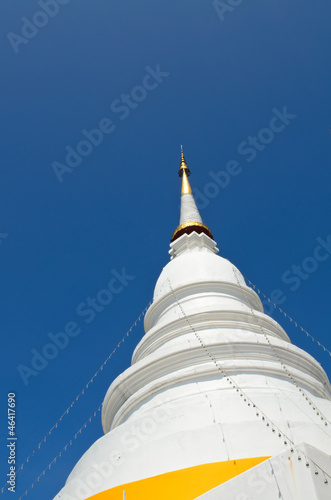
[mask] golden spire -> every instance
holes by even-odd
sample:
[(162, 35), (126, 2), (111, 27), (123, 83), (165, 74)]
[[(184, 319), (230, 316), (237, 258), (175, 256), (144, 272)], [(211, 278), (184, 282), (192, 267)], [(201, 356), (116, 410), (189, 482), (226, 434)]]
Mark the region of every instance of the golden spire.
[[(172, 235), (172, 242), (184, 234), (189, 234), (193, 232), (199, 233), (204, 233), (212, 239), (214, 238), (209, 228), (205, 225), (203, 223), (194, 199), (192, 191), (187, 177), (190, 175), (190, 171), (186, 163), (183, 153), (183, 149), (181, 145), (181, 162), (179, 170), (179, 176), (182, 177), (181, 204), (180, 223)], [(188, 196), (182, 196), (184, 195), (190, 195)]]
[(188, 178), (189, 174), (190, 176), (190, 171), (187, 165), (183, 154), (183, 149), (181, 145), (181, 162), (179, 170), (179, 176), (182, 177), (182, 187), (181, 194), (192, 194), (192, 190), (189, 183)]

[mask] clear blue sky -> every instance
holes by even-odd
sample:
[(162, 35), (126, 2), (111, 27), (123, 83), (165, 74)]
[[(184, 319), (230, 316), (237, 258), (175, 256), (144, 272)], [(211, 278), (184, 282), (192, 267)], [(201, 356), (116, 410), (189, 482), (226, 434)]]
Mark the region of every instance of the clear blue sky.
[[(151, 299), (157, 277), (168, 260), (169, 239), (178, 222), (180, 181), (177, 175), (181, 143), (191, 172), (191, 185), (199, 190), (198, 200), (204, 222), (211, 228), (221, 252), (267, 295), (276, 289), (284, 310), (330, 350), (330, 308), (331, 254), (318, 245), (318, 237), (330, 248), (331, 70), (331, 4), (325, 1), (293, 0), (289, 2), (247, 0), (227, 12), (216, 11), (212, 0), (126, 1), (117, 0), (44, 2), (8, 0), (1, 3), (1, 149), (0, 216), (1, 362), (1, 422), (5, 424), (7, 392), (16, 392), (17, 405), (18, 464), (22, 463), (86, 384)], [(2, 498), (19, 498), (99, 406), (111, 381), (130, 364), (132, 350), (144, 333), (140, 322), (90, 387), (18, 477), (16, 497), (6, 491)], [(99, 414), (27, 496), (36, 500), (52, 499), (81, 455), (102, 433)], [(39, 354), (66, 325), (73, 336), (45, 368), (22, 377), (17, 366), (32, 367), (33, 349)], [(331, 376), (331, 357), (277, 313), (273, 314), (296, 344), (312, 353)], [(92, 313), (86, 303), (110, 283), (115, 290), (111, 303)], [(6, 425), (1, 428), (1, 487), (7, 474)], [(123, 270), (133, 278), (126, 286), (115, 276)], [(101, 126), (102, 133), (88, 133)], [(101, 292), (104, 302), (110, 298)]]

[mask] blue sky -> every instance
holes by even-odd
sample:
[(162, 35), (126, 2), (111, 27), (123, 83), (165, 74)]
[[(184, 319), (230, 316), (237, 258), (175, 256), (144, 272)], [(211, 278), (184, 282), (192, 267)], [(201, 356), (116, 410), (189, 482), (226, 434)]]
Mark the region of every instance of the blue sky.
[[(330, 191), (331, 127), (330, 3), (301, 0), (291, 2), (244, 0), (236, 7), (217, 11), (212, 0), (155, 2), (63, 0), (47, 2), (9, 0), (1, 4), (1, 99), (0, 266), (2, 359), (1, 422), (5, 423), (8, 392), (16, 392), (18, 464), (22, 464), (98, 369), (152, 298), (155, 281), (168, 259), (169, 239), (179, 220), (180, 181), (177, 176), (181, 143), (192, 174), (191, 179), (204, 222), (211, 228), (222, 255), (231, 260), (249, 280), (281, 302), (281, 307), (331, 351), (330, 328), (331, 231), (330, 218), (331, 200)], [(144, 332), (140, 321), (76, 404), (17, 477), (16, 499), (22, 495), (99, 406), (111, 381), (129, 365), (132, 352)], [(37, 500), (52, 499), (81, 455), (102, 433), (99, 413), (27, 495)], [(331, 357), (279, 313), (272, 313), (296, 344), (311, 353), (331, 376)], [(44, 366), (20, 376), (18, 366), (32, 368), (33, 353), (40, 353), (51, 340), (66, 328), (71, 335), (66, 345)], [(3, 487), (7, 470), (6, 429), (4, 425), (0, 455)], [(97, 310), (87, 303), (99, 294), (107, 304)], [(114, 290), (111, 298), (102, 292), (110, 282)]]

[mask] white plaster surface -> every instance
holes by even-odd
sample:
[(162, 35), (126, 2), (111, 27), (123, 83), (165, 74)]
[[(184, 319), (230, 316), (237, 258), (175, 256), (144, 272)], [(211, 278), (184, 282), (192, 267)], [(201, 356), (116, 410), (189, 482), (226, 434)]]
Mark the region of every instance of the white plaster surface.
[(291, 449), (292, 451), (275, 456), (203, 495), (199, 496), (196, 500), (267, 500), (271, 499), (288, 500), (331, 500), (331, 457), (304, 443)]
[[(168, 472), (207, 463), (246, 458), (287, 454), (290, 447), (305, 442), (308, 446), (316, 448), (319, 460), (324, 460), (323, 455), (331, 455), (331, 425), (326, 426), (324, 416), (331, 422), (331, 400), (330, 384), (322, 367), (307, 353), (291, 344), (285, 331), (273, 320), (264, 314), (260, 299), (246, 284), (240, 272), (227, 260), (216, 255), (217, 249), (213, 241), (204, 234), (191, 233), (182, 236), (171, 245), (172, 259), (163, 270), (156, 284), (153, 303), (145, 317), (145, 335), (134, 352), (132, 365), (112, 382), (104, 400), (102, 419), (105, 434), (83, 456), (70, 475), (66, 485), (55, 499), (77, 500), (122, 484)], [(265, 497), (252, 482), (253, 499), (324, 499), (325, 490), (319, 490), (318, 478), (308, 476), (301, 464), (295, 464), (295, 478), (302, 478), (312, 496), (294, 497), (290, 488), (287, 494), (288, 472), (287, 467), (281, 479), (282, 497), (278, 495), (279, 477)], [(239, 495), (245, 485), (240, 477), (232, 480), (209, 497), (205, 496), (206, 500), (226, 499), (247, 500)], [(230, 384), (227, 375), (241, 388), (239, 392)], [(287, 371), (295, 378), (298, 388), (289, 377)], [(260, 468), (272, 467), (272, 460)]]
[(197, 222), (202, 223), (202, 220), (196, 205), (194, 198), (192, 194), (182, 194), (181, 197), (181, 202), (180, 221), (180, 225), (187, 222)]

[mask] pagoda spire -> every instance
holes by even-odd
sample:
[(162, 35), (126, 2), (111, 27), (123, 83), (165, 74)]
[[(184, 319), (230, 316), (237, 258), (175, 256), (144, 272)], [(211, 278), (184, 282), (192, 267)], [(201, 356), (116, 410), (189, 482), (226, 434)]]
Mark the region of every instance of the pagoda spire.
[[(104, 433), (85, 453), (70, 474), (63, 488), (53, 500), (153, 499), (197, 500), (253, 498), (259, 500), (299, 499), (330, 500), (331, 482), (331, 387), (326, 374), (319, 363), (309, 354), (292, 344), (284, 329), (263, 311), (263, 306), (257, 293), (247, 285), (242, 274), (229, 260), (217, 255), (217, 248), (209, 230), (202, 222), (192, 194), (185, 180), (181, 201), (181, 222), (174, 234), (170, 252), (171, 260), (166, 264), (156, 282), (152, 301), (139, 317), (144, 316), (144, 334), (133, 352), (132, 364), (111, 383), (102, 406), (102, 422)], [(182, 153), (180, 175), (187, 179), (189, 170)], [(113, 291), (110, 280), (108, 287)]]
[(181, 194), (192, 194), (192, 190), (190, 185), (189, 183), (188, 176), (192, 174), (191, 173), (187, 165), (184, 157), (182, 145), (181, 148), (181, 162), (178, 174), (181, 178), (182, 176), (182, 187)]
[(213, 236), (209, 228), (203, 224), (199, 211), (196, 205), (190, 184), (188, 178), (191, 173), (184, 156), (182, 145), (181, 148), (181, 161), (178, 174), (182, 177), (181, 200), (180, 220), (179, 225), (174, 232), (171, 241), (173, 241), (178, 238), (184, 233), (189, 234), (194, 231), (198, 233), (204, 233), (213, 239)]

